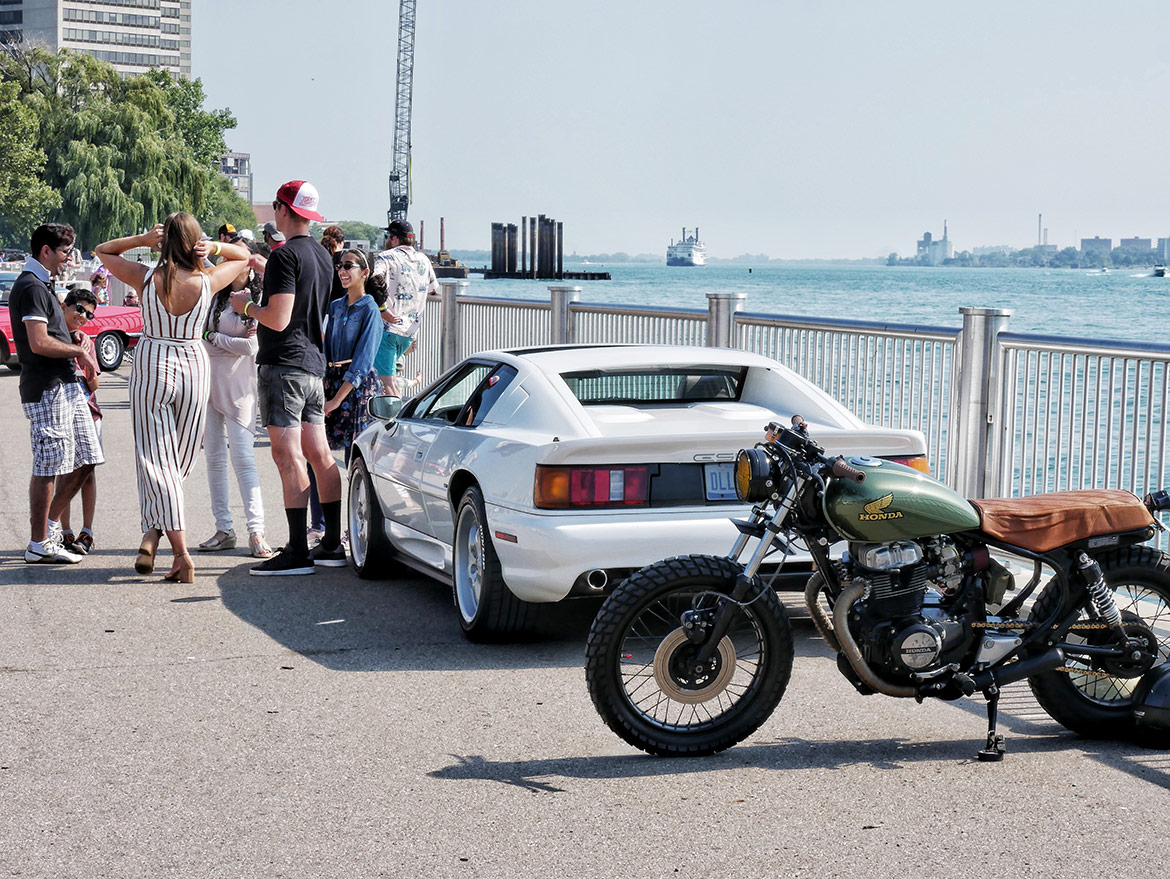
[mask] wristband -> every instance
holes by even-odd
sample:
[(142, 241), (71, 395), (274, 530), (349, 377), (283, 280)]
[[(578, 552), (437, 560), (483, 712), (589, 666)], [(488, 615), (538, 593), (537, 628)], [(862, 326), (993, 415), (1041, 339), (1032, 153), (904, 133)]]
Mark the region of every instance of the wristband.
[(249, 300), (250, 301), (246, 301), (243, 309), (243, 313), (244, 317), (249, 317), (248, 312), (248, 308), (253, 303)]
[(381, 312), (386, 312), (390, 309), (388, 305), (385, 305), (379, 308), (380, 313)]
[(204, 340), (210, 342), (212, 334), (213, 334), (211, 330), (204, 331), (203, 338)]
[(220, 255), (221, 249), (221, 243), (216, 241), (214, 248), (213, 255), (217, 256)]

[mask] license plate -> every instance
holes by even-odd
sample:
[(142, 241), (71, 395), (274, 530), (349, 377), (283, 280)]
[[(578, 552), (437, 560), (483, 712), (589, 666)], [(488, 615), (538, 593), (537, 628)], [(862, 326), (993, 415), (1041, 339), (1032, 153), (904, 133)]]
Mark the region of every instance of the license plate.
[(725, 463), (709, 463), (704, 465), (706, 500), (711, 501), (737, 500), (734, 479), (734, 462)]

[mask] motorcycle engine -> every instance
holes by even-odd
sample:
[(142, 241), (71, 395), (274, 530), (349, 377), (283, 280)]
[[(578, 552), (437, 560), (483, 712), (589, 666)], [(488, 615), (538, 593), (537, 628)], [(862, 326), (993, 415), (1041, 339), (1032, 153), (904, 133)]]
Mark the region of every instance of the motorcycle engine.
[(977, 636), (970, 623), (983, 614), (983, 589), (978, 574), (986, 554), (964, 553), (950, 537), (943, 536), (881, 544), (851, 543), (843, 560), (846, 578), (866, 583), (867, 590), (859, 605), (859, 613), (850, 614), (850, 628), (868, 665), (883, 678), (898, 682), (921, 681), (962, 660), (973, 647)]

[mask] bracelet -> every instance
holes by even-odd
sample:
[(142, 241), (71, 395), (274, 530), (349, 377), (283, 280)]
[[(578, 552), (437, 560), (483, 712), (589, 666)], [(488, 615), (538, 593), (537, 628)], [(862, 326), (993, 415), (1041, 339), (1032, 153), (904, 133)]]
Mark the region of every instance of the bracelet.
[(381, 312), (386, 312), (390, 309), (388, 305), (385, 305), (379, 308), (380, 313)]
[(253, 303), (249, 300), (250, 301), (246, 301), (243, 309), (243, 313), (244, 317), (249, 317), (248, 312), (248, 308)]
[(221, 243), (216, 241), (214, 248), (213, 255), (217, 256), (220, 255), (221, 249)]

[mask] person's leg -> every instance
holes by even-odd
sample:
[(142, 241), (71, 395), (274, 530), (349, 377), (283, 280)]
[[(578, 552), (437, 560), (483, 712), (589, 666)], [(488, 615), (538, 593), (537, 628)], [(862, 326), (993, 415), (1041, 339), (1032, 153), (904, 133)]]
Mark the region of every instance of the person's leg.
[(328, 444), (324, 425), (307, 423), (302, 426), (302, 449), (314, 470), (318, 475), (321, 504), (325, 519), (325, 533), (321, 542), (324, 547), (334, 549), (340, 544), (341, 482), (339, 469)]
[(48, 518), (54, 521), (61, 521), (74, 497), (81, 489), (86, 480), (93, 474), (94, 464), (84, 464), (66, 475), (56, 478), (56, 488), (48, 509)]
[(83, 481), (80, 492), (82, 501), (83, 531), (87, 531), (92, 534), (93, 525), (96, 508), (96, 470), (91, 470), (87, 478)]
[(218, 411), (209, 408), (207, 415), (203, 442), (212, 512), (218, 536), (226, 535), (233, 527), (229, 493), (228, 464), (229, 454), (228, 448), (227, 421)]
[(33, 475), (30, 480), (29, 492), (30, 504), (30, 539), (36, 543), (43, 543), (47, 535), (47, 523), (49, 506), (54, 493), (55, 477)]
[(249, 534), (264, 534), (264, 512), (259, 477), (254, 454), (254, 434), (251, 428), (229, 419), (225, 423), (230, 449), (231, 464), (235, 473), (246, 516), (246, 526)]
[(312, 466), (308, 464), (309, 490), (309, 517), (311, 530), (323, 532), (325, 528), (325, 517), (322, 509), (315, 471)]
[(309, 480), (305, 460), (301, 448), (301, 426), (292, 427), (268, 427), (272, 455), (281, 479), (283, 500), (289, 527), (288, 547), (297, 555), (305, 555), (308, 551), (306, 539), (306, 505), (308, 500)]

